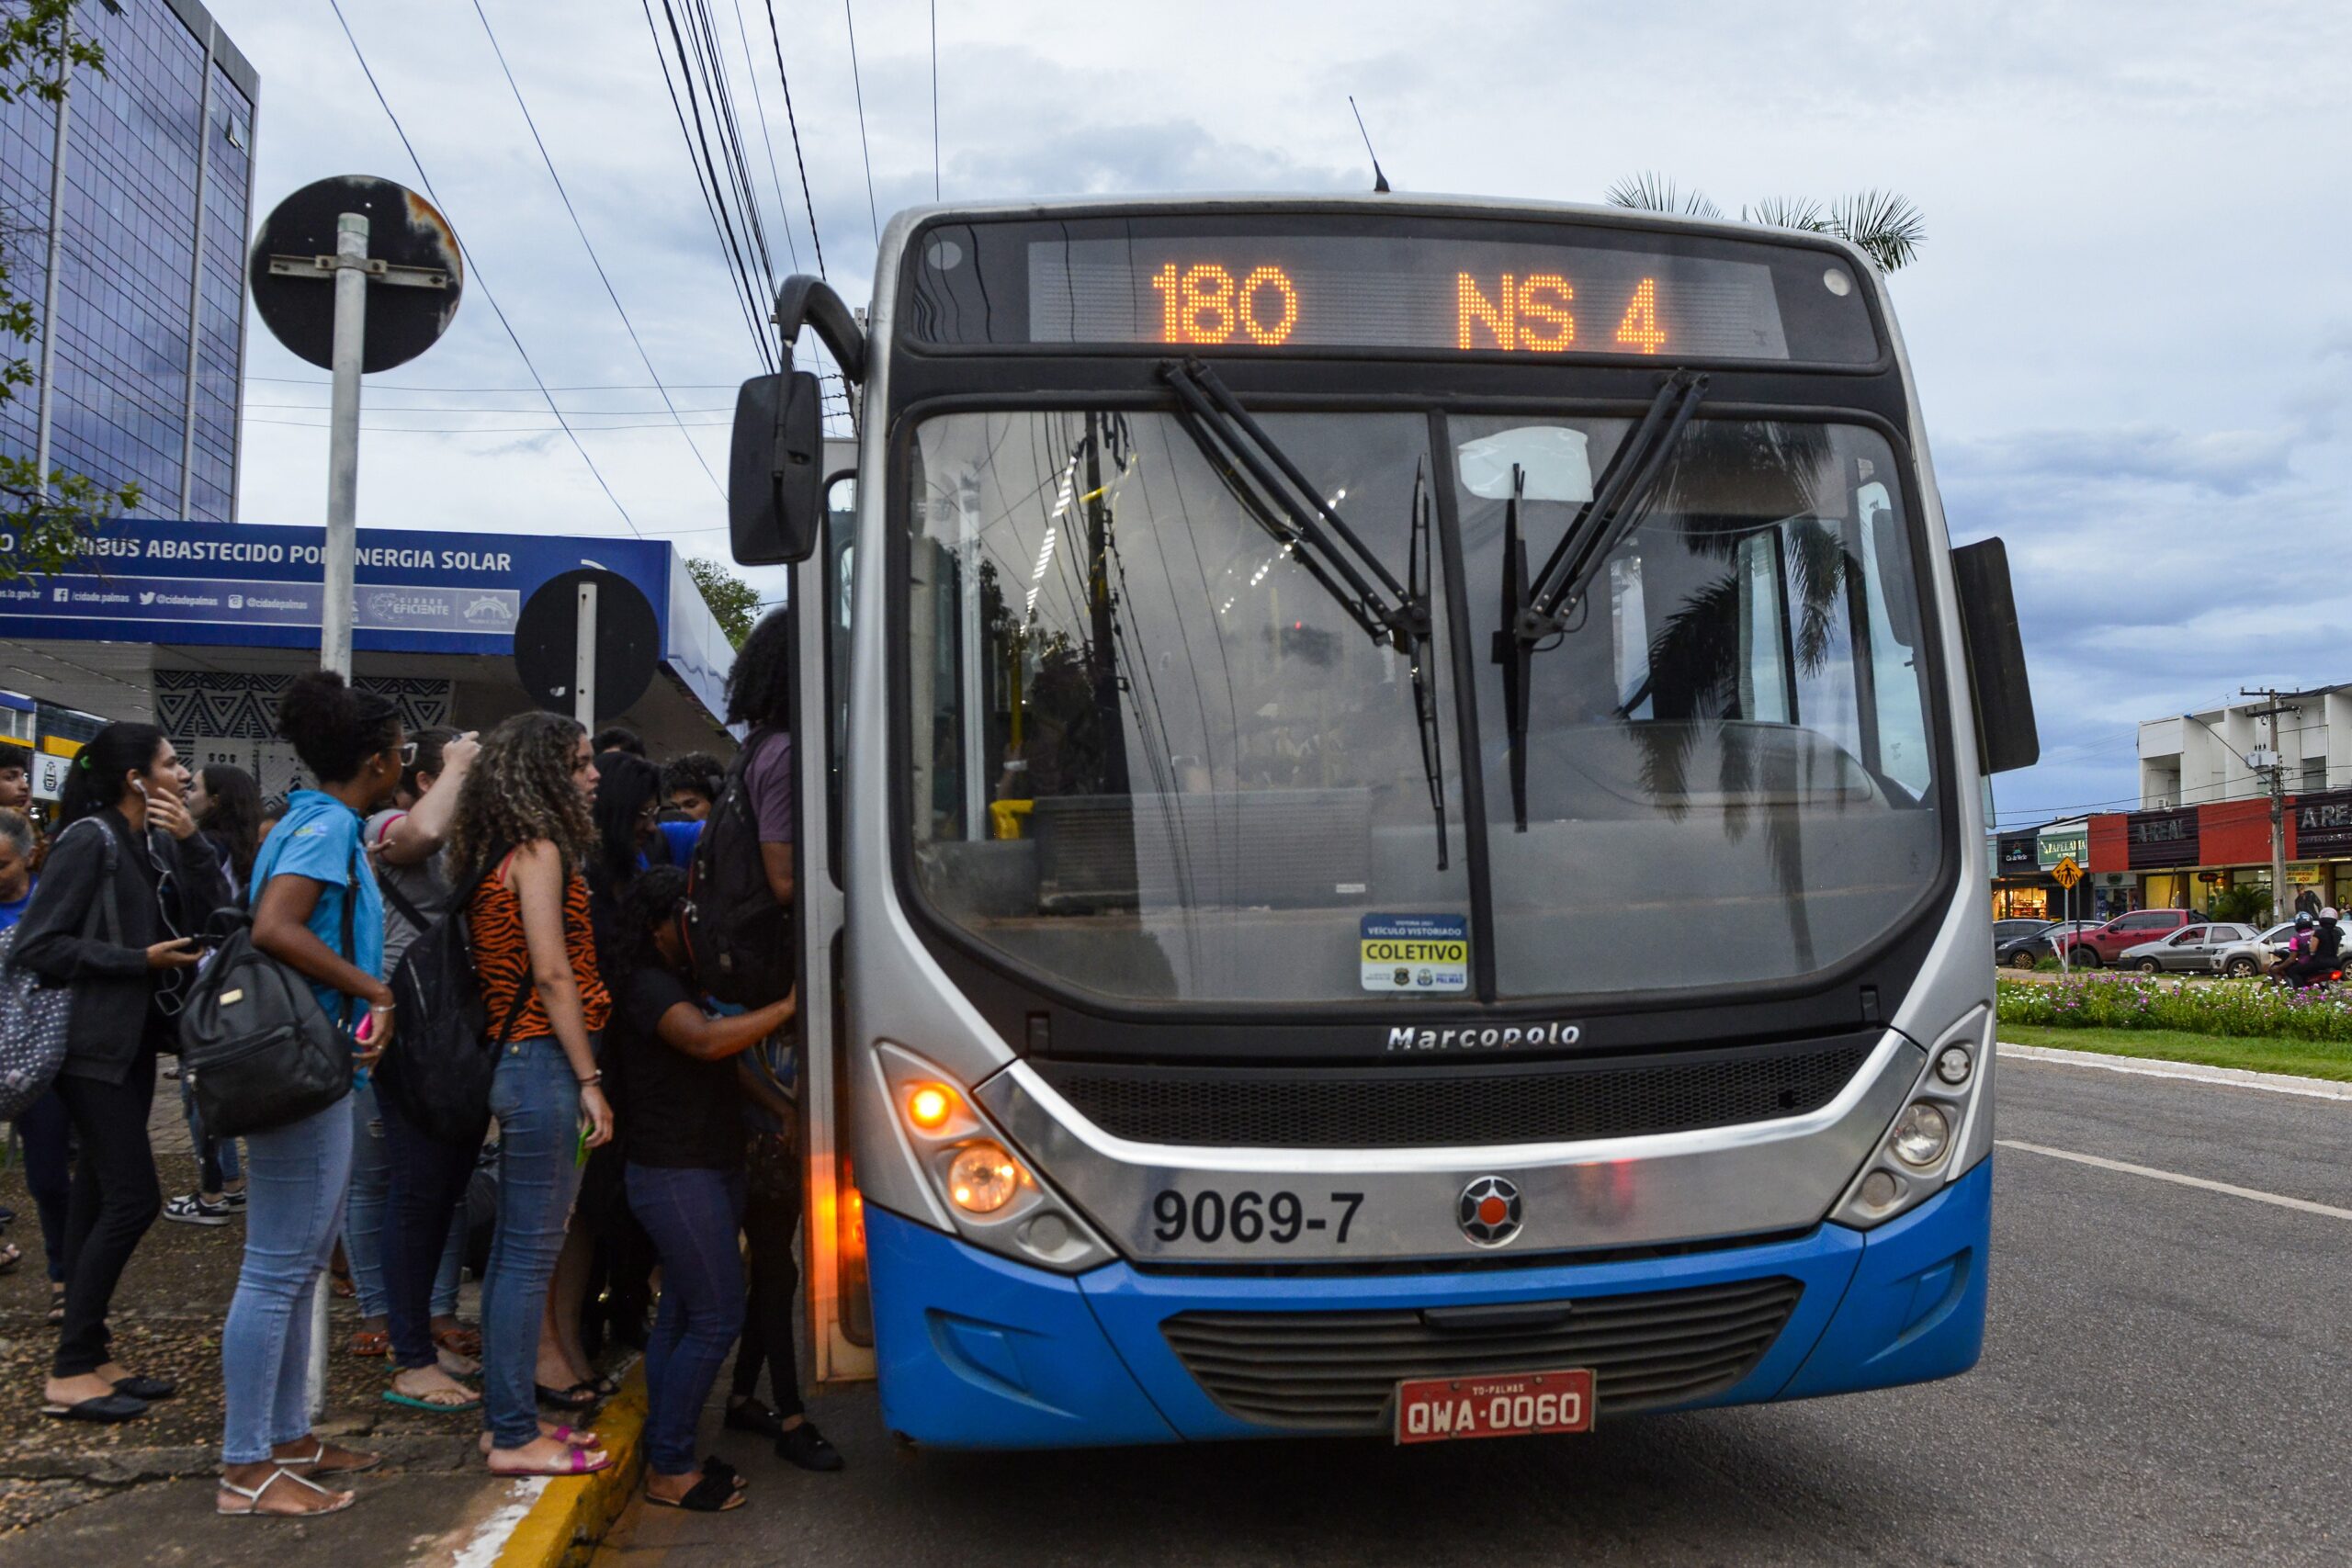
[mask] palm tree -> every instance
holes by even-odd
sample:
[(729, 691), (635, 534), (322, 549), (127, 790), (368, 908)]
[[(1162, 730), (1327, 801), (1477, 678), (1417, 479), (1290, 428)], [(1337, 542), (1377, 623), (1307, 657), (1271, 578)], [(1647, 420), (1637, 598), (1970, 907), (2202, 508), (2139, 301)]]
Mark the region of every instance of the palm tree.
[[(1884, 273), (1898, 270), (1915, 260), (1925, 237), (1923, 215), (1908, 198), (1891, 191), (1868, 189), (1826, 206), (1811, 198), (1770, 197), (1741, 209), (1739, 221), (1831, 234), (1856, 245)], [(1696, 188), (1684, 193), (1663, 175), (1645, 172), (1614, 184), (1604, 195), (1610, 204), (1629, 209), (1717, 219), (1724, 215), (1716, 204)]]

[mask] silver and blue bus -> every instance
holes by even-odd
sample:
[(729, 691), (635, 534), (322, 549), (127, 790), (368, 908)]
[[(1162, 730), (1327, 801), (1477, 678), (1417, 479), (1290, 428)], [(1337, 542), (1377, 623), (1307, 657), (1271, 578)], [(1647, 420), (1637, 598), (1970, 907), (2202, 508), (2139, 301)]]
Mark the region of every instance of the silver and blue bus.
[(1618, 210), (1385, 195), (1346, 198), (1147, 199), (921, 209), (888, 225), (866, 310), (796, 277), (776, 302), (785, 345), (814, 332), (853, 389), (855, 443), (825, 440), (817, 378), (793, 370), (746, 384), (735, 430), (729, 507), (739, 560), (792, 565), (799, 667), (799, 914), (810, 1321), (820, 1382), (874, 1377), (891, 1429), (938, 1447), (1099, 1445), (1300, 1434), (1378, 1434), (1402, 1442), (1582, 1429), (1632, 1413), (1807, 1397), (1946, 1377), (1977, 1359), (1986, 1304), (1994, 1031), (1983, 797), (1988, 774), (2034, 759), (2034, 728), (2000, 545), (1950, 547), (1913, 382), (1883, 279), (1859, 251), (1820, 235)]

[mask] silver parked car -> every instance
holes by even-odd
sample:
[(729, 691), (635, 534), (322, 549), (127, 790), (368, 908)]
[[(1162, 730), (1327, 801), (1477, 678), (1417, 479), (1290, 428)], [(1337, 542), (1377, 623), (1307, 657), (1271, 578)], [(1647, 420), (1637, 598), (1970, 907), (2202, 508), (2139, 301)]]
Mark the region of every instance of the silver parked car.
[(2296, 927), (2291, 920), (2278, 924), (2250, 940), (2217, 945), (2212, 956), (2215, 972), (2233, 977), (2247, 977), (2271, 970), (2284, 962)]
[(2173, 972), (2216, 973), (2216, 954), (2222, 946), (2256, 941), (2258, 933), (2251, 927), (2230, 923), (2188, 926), (2163, 939), (2128, 948), (2120, 956), (2117, 966), (2147, 974)]

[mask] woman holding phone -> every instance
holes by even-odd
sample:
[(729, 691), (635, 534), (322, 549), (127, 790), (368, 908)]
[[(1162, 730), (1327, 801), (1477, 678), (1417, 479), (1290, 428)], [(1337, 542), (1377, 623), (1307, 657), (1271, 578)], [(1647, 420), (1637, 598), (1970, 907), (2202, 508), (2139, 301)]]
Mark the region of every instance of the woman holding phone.
[(583, 1474), (609, 1467), (608, 1455), (576, 1444), (568, 1427), (548, 1431), (537, 1422), (535, 1375), (544, 1309), (585, 1152), (610, 1140), (614, 1121), (596, 1064), (596, 1036), (606, 1025), (611, 1004), (597, 967), (584, 870), (596, 840), (589, 807), (599, 777), (583, 728), (558, 715), (533, 711), (510, 717), (488, 734), (461, 790), (449, 852), (458, 885), (473, 886), (467, 915), (486, 1014), (499, 1048), (489, 1108), (500, 1123), (497, 1224), (482, 1291), (484, 1421), (491, 1443), (489, 1464), (497, 1474)]
[(230, 897), (215, 853), (181, 802), (188, 773), (160, 728), (119, 722), (103, 728), (75, 757), (61, 795), (60, 824), (17, 932), (16, 960), (32, 972), (73, 990), (67, 1055), (55, 1085), (79, 1144), (67, 1218), (67, 1277), (60, 1338), (44, 1392), (44, 1413), (59, 1418), (110, 1423), (131, 1419), (176, 1390), (169, 1381), (134, 1374), (113, 1360), (107, 1316), (123, 1266), (162, 1208), (160, 1187), (147, 1129), (159, 1051), (175, 1051), (175, 1022), (188, 975), (199, 957), (192, 936)]
[[(304, 1305), (340, 1231), (353, 1161), (353, 1121), (345, 1100), (296, 1122), (247, 1136), (247, 1231), (243, 1266), (221, 1337), (226, 1416), (217, 1513), (247, 1517), (288, 1517), (337, 1512), (354, 1503), (356, 1495), (320, 1485), (320, 1478), (372, 1470), (379, 1458), (334, 1444), (312, 1433), (305, 1383), (312, 1318)], [(401, 775), (405, 748), (400, 714), (391, 701), (349, 688), (339, 674), (322, 670), (295, 678), (281, 699), (277, 727), (321, 786), (292, 792), (286, 815), (254, 859), (249, 890), (254, 946), (307, 979), (324, 1014), (355, 1041), (355, 1065), (366, 1069), (394, 1039), (393, 998), (384, 980), (384, 901), (361, 842), (365, 814), (390, 794)]]

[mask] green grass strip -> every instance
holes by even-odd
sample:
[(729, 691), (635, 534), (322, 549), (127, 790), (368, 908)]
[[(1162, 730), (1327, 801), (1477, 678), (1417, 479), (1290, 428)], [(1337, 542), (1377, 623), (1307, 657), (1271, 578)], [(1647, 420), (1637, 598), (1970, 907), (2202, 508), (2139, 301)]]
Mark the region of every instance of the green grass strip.
[(1997, 1031), (2000, 1040), (2019, 1044), (2346, 1081), (2352, 1081), (2352, 1046), (2339, 1042), (2225, 1036), (2171, 1030), (2032, 1026), (2004, 1022)]

